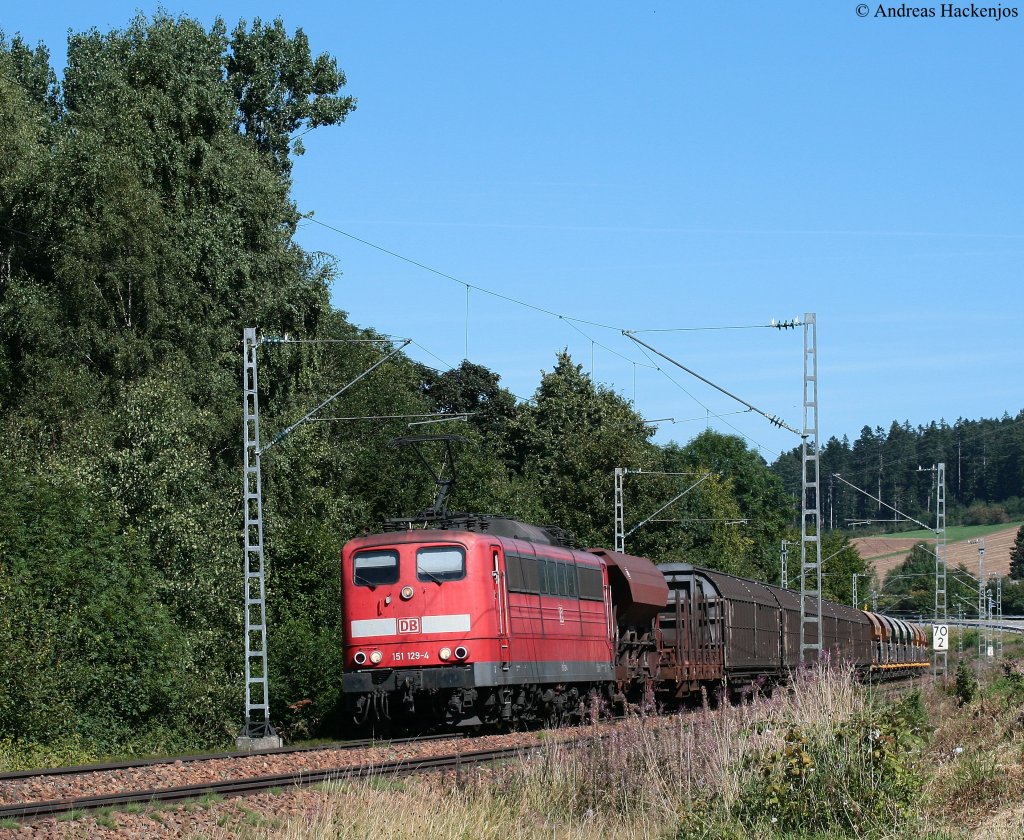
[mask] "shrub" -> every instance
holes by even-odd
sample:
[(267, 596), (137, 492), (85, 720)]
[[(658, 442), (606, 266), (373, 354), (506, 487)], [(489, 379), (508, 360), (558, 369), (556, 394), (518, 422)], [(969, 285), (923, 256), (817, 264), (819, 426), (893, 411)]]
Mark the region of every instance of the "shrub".
[(905, 710), (898, 707), (889, 710), (869, 712), (834, 727), (814, 730), (792, 727), (787, 732), (781, 749), (754, 755), (748, 763), (752, 773), (741, 794), (738, 811), (739, 820), (752, 829), (769, 824), (781, 832), (824, 832), (858, 836), (908, 817), (924, 782), (913, 758), (919, 741)]
[(964, 660), (961, 660), (957, 667), (954, 688), (954, 693), (957, 699), (959, 706), (964, 706), (972, 702), (978, 694), (978, 683)]
[(992, 504), (981, 502), (974, 502), (967, 510), (964, 515), (963, 525), (979, 525), (1002, 524), (1010, 522), (1010, 517), (1005, 507), (1000, 504)]

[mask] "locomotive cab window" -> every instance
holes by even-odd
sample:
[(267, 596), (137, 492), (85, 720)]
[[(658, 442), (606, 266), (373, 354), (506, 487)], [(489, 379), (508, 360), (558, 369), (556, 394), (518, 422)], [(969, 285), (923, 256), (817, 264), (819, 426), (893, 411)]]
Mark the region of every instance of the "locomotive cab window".
[(590, 600), (599, 601), (603, 600), (603, 578), (600, 569), (586, 566), (578, 566), (577, 569), (579, 588), (578, 586), (580, 600)]
[(354, 585), (373, 587), (384, 584), (391, 584), (397, 582), (399, 577), (399, 559), (398, 552), (393, 549), (362, 551), (355, 554), (353, 562), (353, 581)]
[(417, 579), (421, 581), (440, 583), (447, 581), (459, 580), (465, 577), (465, 550), (458, 546), (432, 546), (418, 549), (416, 554), (417, 564)]

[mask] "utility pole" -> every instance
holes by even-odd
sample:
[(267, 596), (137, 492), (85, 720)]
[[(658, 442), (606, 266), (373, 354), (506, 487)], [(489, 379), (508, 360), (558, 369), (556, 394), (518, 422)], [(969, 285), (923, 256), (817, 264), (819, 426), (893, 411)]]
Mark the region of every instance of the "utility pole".
[[(935, 596), (935, 606), (936, 620), (942, 624), (946, 624), (948, 615), (947, 592), (946, 531), (946, 510), (945, 463), (941, 462), (937, 465), (936, 504), (936, 532), (937, 536), (935, 570), (936, 579)], [(948, 651), (936, 651), (936, 672), (939, 672), (939, 661), (941, 658), (941, 674), (946, 675), (948, 663)]]
[(265, 558), (263, 542), (263, 522), (257, 360), (258, 341), (255, 328), (245, 328), (243, 336), (243, 431), (244, 455), (243, 478), (244, 527), (244, 574), (245, 724), (237, 743), (240, 749), (260, 749), (280, 747), (282, 742), (270, 720), (265, 601)]
[(676, 495), (657, 510), (642, 520), (627, 532), (624, 527), (624, 503), (623, 480), (627, 474), (659, 475), (670, 476), (698, 475), (698, 473), (679, 473), (648, 471), (640, 469), (634, 470), (616, 467), (614, 471), (615, 487), (615, 550), (621, 553), (625, 551), (625, 538), (630, 536), (642, 527), (713, 475), (713, 473), (703, 473), (698, 480)]
[(857, 585), (858, 573), (854, 572), (852, 574), (852, 607), (856, 609), (858, 600), (857, 591)]
[(983, 537), (967, 541), (968, 543), (978, 545), (978, 604), (977, 608), (979, 623), (978, 628), (978, 651), (979, 669), (986, 653), (986, 644), (984, 628), (987, 611), (986, 598), (987, 585), (985, 563), (985, 541)]
[(986, 586), (987, 615), (987, 619), (985, 637), (986, 635), (986, 657), (991, 659), (994, 655), (993, 633), (994, 605), (994, 600), (991, 588)]
[(628, 470), (624, 468), (616, 467), (614, 471), (614, 507), (615, 529), (615, 552), (624, 553), (624, 541), (625, 537), (624, 528), (624, 511), (623, 488), (623, 479)]
[(816, 313), (805, 313), (804, 320), (803, 430), (801, 434), (801, 453), (802, 469), (800, 606), (801, 610), (800, 661), (806, 661), (808, 652), (814, 651), (816, 660), (820, 660), (823, 648), (822, 601), (821, 593), (822, 575), (821, 553), (820, 476), (819, 454)]
[(788, 588), (789, 584), (788, 575), (789, 540), (782, 538), (780, 552), (780, 582), (781, 588)]
[(1003, 656), (1003, 635), (1004, 633), (1002, 599), (1002, 577), (1001, 575), (996, 578), (996, 623), (997, 621), (996, 652), (997, 658), (1001, 660)]
[[(239, 750), (258, 750), (281, 746), (281, 739), (270, 721), (269, 681), (268, 677), (265, 562), (261, 470), (261, 455), (288, 436), (343, 393), (407, 346), (412, 340), (407, 339), (297, 421), (279, 433), (266, 445), (261, 444), (259, 420), (257, 349), (264, 340), (257, 338), (256, 328), (250, 327), (243, 330), (243, 455), (244, 557), (244, 594), (243, 607), (245, 662), (245, 724), (236, 742)], [(284, 339), (265, 339), (274, 343), (288, 343), (287, 335)]]

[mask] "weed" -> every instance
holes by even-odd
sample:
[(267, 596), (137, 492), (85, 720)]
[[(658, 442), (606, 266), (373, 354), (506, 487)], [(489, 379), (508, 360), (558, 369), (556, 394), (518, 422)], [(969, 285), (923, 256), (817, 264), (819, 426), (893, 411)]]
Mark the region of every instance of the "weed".
[(257, 827), (265, 825), (268, 821), (266, 817), (258, 812), (252, 810), (242, 806), (241, 809), (244, 815), (243, 819), (246, 824)]
[(812, 730), (790, 726), (781, 749), (755, 754), (747, 763), (749, 771), (741, 793), (737, 816), (751, 828), (770, 824), (784, 831), (813, 831), (851, 835), (907, 817), (923, 785), (923, 777), (914, 765), (913, 755), (920, 742), (905, 718), (895, 708), (886, 712), (865, 714), (847, 722)]
[(374, 790), (398, 792), (406, 790), (406, 785), (402, 780), (385, 776), (374, 776), (369, 779), (367, 783)]
[(97, 823), (102, 826), (113, 830), (117, 830), (117, 823), (112, 809), (108, 808), (97, 810), (94, 815)]
[(974, 700), (978, 693), (978, 683), (968, 667), (965, 661), (961, 660), (957, 667), (955, 680), (954, 691), (955, 695), (960, 706), (964, 706), (969, 704)]
[(919, 687), (908, 692), (899, 699), (894, 706), (892, 713), (903, 721), (912, 734), (921, 736), (935, 729), (931, 724), (923, 693)]
[(19, 829), (22, 825), (15, 820), (6, 818), (1, 820), (0, 821), (0, 828), (5, 829), (10, 829), (12, 830)]

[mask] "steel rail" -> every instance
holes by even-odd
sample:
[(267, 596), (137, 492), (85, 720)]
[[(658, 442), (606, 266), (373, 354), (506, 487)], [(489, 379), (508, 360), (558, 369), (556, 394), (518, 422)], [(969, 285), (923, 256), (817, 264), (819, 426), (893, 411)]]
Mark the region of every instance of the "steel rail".
[(202, 754), (146, 759), (115, 763), (103, 763), (12, 771), (0, 773), (0, 782), (18, 780), (32, 777), (74, 775), (98, 772), (114, 771), (173, 764), (263, 756), (304, 753), (325, 750), (344, 752), (348, 750), (366, 747), (413, 743), (436, 740), (467, 738), (464, 733), (448, 733), (395, 739), (375, 739), (371, 738), (340, 742), (331, 742), (321, 745), (298, 747), (283, 747), (249, 751)]

